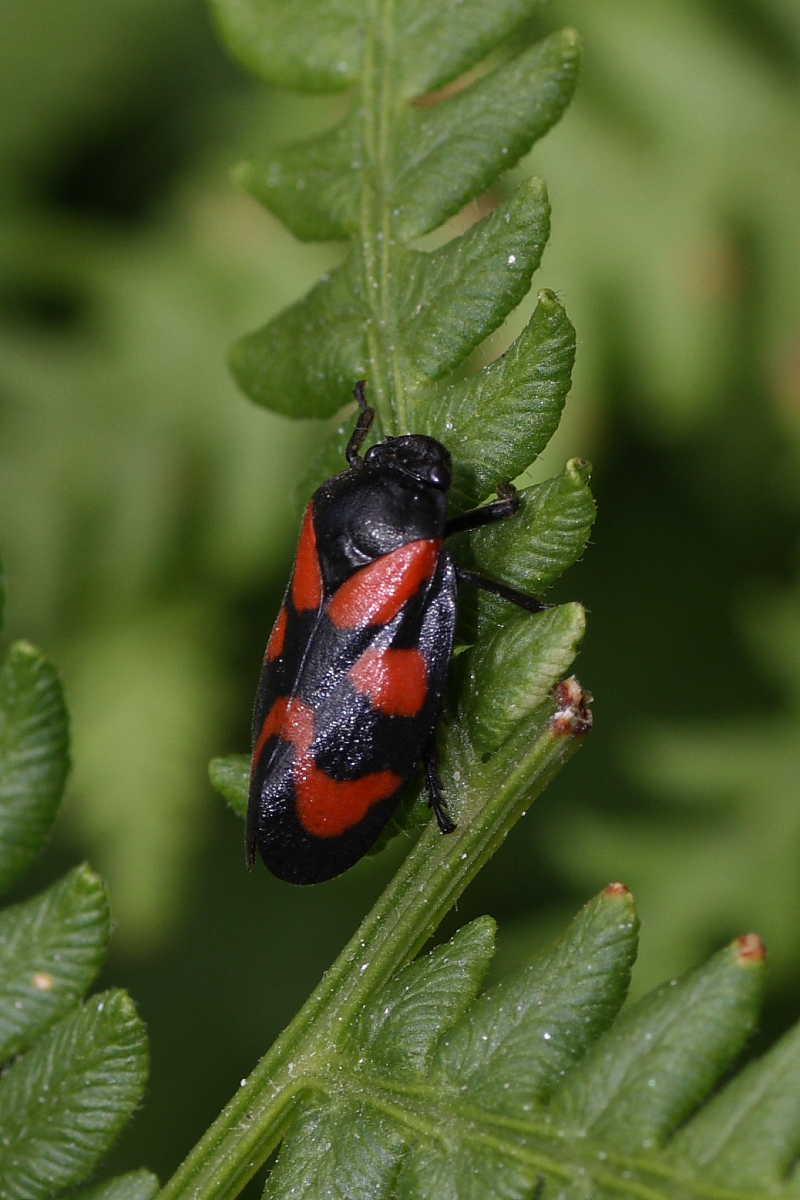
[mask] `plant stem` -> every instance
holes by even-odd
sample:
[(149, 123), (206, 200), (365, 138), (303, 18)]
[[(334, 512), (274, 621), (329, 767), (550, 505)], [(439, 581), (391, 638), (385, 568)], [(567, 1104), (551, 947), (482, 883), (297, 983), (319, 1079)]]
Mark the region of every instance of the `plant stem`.
[(535, 728), (528, 726), (494, 757), (486, 769), (470, 763), (471, 785), (458, 809), (458, 830), (445, 838), (432, 820), (388, 886), (293, 1021), (264, 1056), (161, 1193), (162, 1200), (226, 1200), (237, 1195), (248, 1180), (260, 1169), (282, 1136), (298, 1094), (335, 1058), (342, 1040), (360, 1009), (406, 961), (419, 951), (475, 875), (501, 844), (511, 828), (579, 743), (579, 736), (586, 728), (582, 693), (573, 692), (572, 723), (563, 705), (556, 714), (551, 707)]
[(369, 362), (368, 376), (375, 404), (382, 416), (386, 434), (408, 432), (408, 415), (397, 351), (396, 313), (392, 295), (394, 232), (392, 189), (393, 104), (392, 49), (394, 26), (394, 0), (373, 0), (371, 16), (368, 22), (361, 80), (360, 126), (364, 167), (362, 174), (359, 244), (363, 273), (363, 290), (370, 313), (367, 326)]

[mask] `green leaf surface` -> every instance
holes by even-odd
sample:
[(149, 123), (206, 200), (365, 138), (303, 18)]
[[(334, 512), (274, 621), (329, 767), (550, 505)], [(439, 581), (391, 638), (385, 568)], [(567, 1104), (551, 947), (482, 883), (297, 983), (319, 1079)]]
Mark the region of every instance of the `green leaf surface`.
[(491, 5), (482, 0), (462, 0), (457, 4), (431, 4), (424, 0), (410, 0), (404, 5), (403, 20), (397, 32), (403, 93), (412, 96), (447, 83), (478, 62), (501, 41), (509, 36), (541, 6), (541, 0), (495, 0)]
[(533, 959), (525, 970), (475, 999), (493, 949), (494, 923), (484, 918), (464, 928), (449, 942), (399, 972), (374, 999), (362, 1015), (348, 1052), (333, 1059), (317, 1086), (330, 1095), (326, 1106), (316, 1096), (297, 1114), (268, 1186), (267, 1196), (475, 1196), (527, 1197), (535, 1180), (526, 1164), (515, 1162), (500, 1133), (491, 1137), (504, 1113), (521, 1117), (552, 1091), (598, 1033), (606, 1029), (623, 1001), (636, 946), (636, 926), (629, 892), (612, 887), (585, 908), (559, 945)]
[(450, 500), (458, 508), (466, 508), (483, 500), (501, 482), (514, 479), (539, 455), (557, 428), (569, 388), (575, 353), (575, 331), (553, 292), (541, 291), (531, 320), (506, 353), (480, 371), (464, 379), (432, 389), (427, 431), (449, 446), (454, 462), (454, 482)]
[(147, 1051), (144, 1027), (127, 995), (119, 990), (100, 994), (45, 1033), (31, 1050), (13, 1062), (0, 1080), (0, 1194), (7, 1200), (43, 1200), (59, 1190), (76, 1185), (89, 1176), (142, 1098), (147, 1072)]
[[(567, 386), (574, 344), (572, 332), (555, 300), (546, 299), (530, 331), (499, 368), (465, 391), (448, 378), (522, 299), (541, 256), (550, 223), (546, 194), (539, 181), (523, 182), (507, 202), (473, 226), (438, 248), (424, 251), (410, 243), (473, 200), (539, 138), (561, 114), (574, 89), (579, 47), (571, 29), (526, 46), (432, 106), (408, 104), (408, 81), (423, 85), (464, 68), (523, 22), (533, 6), (524, 2), (481, 7), (472, 0), (457, 12), (414, 3), (411, 11), (338, 9), (326, 17), (346, 42), (357, 18), (362, 47), (358, 86), (350, 112), (334, 127), (276, 153), (268, 163), (240, 166), (238, 180), (302, 238), (351, 239), (344, 262), (289, 308), (236, 343), (231, 354), (232, 373), (251, 399), (285, 414), (309, 417), (331, 416), (347, 402), (354, 380), (366, 377), (386, 433), (420, 432), (455, 429), (458, 452), (470, 439), (446, 413), (463, 407), (464, 425), (477, 418), (477, 405), (501, 393), (526, 427), (513, 454), (516, 474), (529, 465), (554, 429)], [(239, 58), (253, 56), (261, 75), (278, 78), (264, 54), (273, 28), (284, 35), (284, 11), (235, 1), (216, 5), (217, 15)], [(448, 45), (428, 43), (426, 30), (440, 31), (455, 21), (462, 32)], [(467, 474), (479, 474), (480, 454), (476, 449), (463, 467)], [(323, 74), (308, 87), (326, 86)]]
[(87, 866), (81, 866), (37, 896), (0, 912), (0, 1062), (27, 1048), (37, 1036), (81, 999), (102, 964), (110, 932), (110, 916), (104, 884)]
[(576, 31), (567, 29), (554, 34), (502, 64), (470, 86), (429, 109), (407, 109), (398, 122), (392, 162), (392, 192), (398, 236), (411, 239), (435, 228), (514, 164), (560, 118), (574, 91), (580, 54)]
[[(507, 203), (435, 252), (393, 247), (392, 307), (400, 314), (394, 337), (394, 353), (404, 364), (410, 380), (436, 379), (456, 367), (480, 341), (490, 334), (527, 293), (549, 232), (549, 208), (543, 183), (533, 179), (522, 184)], [(369, 356), (367, 265), (362, 252), (353, 249), (343, 264), (317, 283), (309, 294), (261, 328), (238, 340), (229, 357), (234, 376), (254, 401), (288, 415), (314, 417), (332, 416), (350, 397), (353, 381), (366, 375)], [(531, 332), (497, 374), (495, 385), (514, 380), (516, 392), (502, 407), (507, 422), (509, 410), (524, 408), (540, 436), (529, 436), (516, 451), (526, 467), (556, 427), (568, 384), (575, 337), (559, 305), (547, 298)], [(481, 388), (464, 397), (458, 386), (438, 408), (464, 409), (465, 422), (489, 396), (493, 382), (486, 377)], [(419, 404), (418, 429), (424, 431), (434, 399)], [(523, 375), (523, 363), (538, 379), (535, 391)], [(556, 374), (555, 387), (547, 385)]]
[(366, 374), (367, 351), (365, 321), (366, 306), (363, 291), (359, 257), (354, 251), (342, 265), (321, 279), (304, 298), (286, 309), (264, 326), (239, 339), (231, 349), (229, 360), (234, 379), (253, 401), (288, 416), (316, 418), (330, 416), (351, 398), (353, 383)]
[(68, 741), (67, 718), (60, 685), (54, 669), (33, 646), (26, 642), (16, 642), (11, 648), (0, 672), (0, 891), (6, 890), (27, 868), (42, 848), (59, 804), (68, 768)]
[(558, 943), (532, 959), (525, 968), (486, 991), (440, 1048), (434, 1068), (435, 1075), (457, 1082), (459, 1097), (498, 1113), (520, 1115), (550, 1098), (567, 1073), (614, 1020), (626, 996), (636, 951), (638, 926), (629, 891), (613, 887), (605, 890), (581, 911)]
[(736, 1178), (742, 1187), (778, 1189), (800, 1154), (800, 1088), (796, 1085), (800, 1072), (800, 1027), (796, 1026), (762, 1057), (749, 1064), (708, 1103), (673, 1139), (670, 1151), (676, 1163), (687, 1159), (702, 1177), (721, 1182)]
[[(614, 883), (582, 910), (562, 939), (483, 992), (478, 991), (492, 949), (492, 923), (475, 921), (444, 946), (403, 968), (352, 1010), (355, 1020), (338, 1017), (287, 1064), (293, 1108), (266, 1195), (274, 1200), (296, 1196), (453, 1198), (530, 1200), (539, 1185), (571, 1200), (626, 1197), (630, 1200), (753, 1200), (767, 1194), (787, 1200), (795, 1194), (787, 1181), (800, 1144), (798, 1030), (703, 1105), (755, 1028), (763, 987), (764, 948), (755, 934), (741, 937), (702, 966), (621, 1011), (637, 946), (637, 924), (630, 892)], [(524, 722), (482, 771), (471, 768), (487, 787), (514, 787), (533, 733)], [(368, 978), (376, 967), (380, 941), (356, 934), (346, 958), (352, 978)], [(421, 843), (422, 858), (448, 852), (449, 839), (433, 831)], [(469, 831), (476, 817), (470, 796), (459, 813), (460, 830)], [(559, 686), (558, 723), (564, 720), (574, 682)], [(452, 760), (457, 779), (470, 754), (461, 749)], [(380, 925), (394, 918), (389, 901), (374, 917)], [(410, 877), (395, 898), (415, 892)]]
[(392, 141), (373, 142), (363, 123), (364, 112), (355, 108), (336, 128), (287, 148), (263, 165), (251, 163), (238, 169), (238, 181), (302, 239), (341, 239), (358, 231), (365, 189), (374, 190), (379, 177), (391, 194), (392, 235), (406, 241), (434, 229), (510, 167), (556, 122), (567, 105), (575, 86), (580, 51), (575, 31), (566, 29), (529, 48), (457, 94), (428, 109), (409, 108), (387, 94), (375, 97), (376, 69), (367, 67), (363, 85), (368, 103), (395, 110)]
[(350, 114), (336, 128), (285, 149), (264, 164), (250, 162), (241, 164), (234, 173), (237, 183), (277, 216), (296, 237), (305, 240), (341, 240), (357, 232), (364, 163), (364, 154), (357, 114)]
[(159, 1189), (159, 1182), (156, 1176), (146, 1170), (136, 1170), (69, 1194), (68, 1200), (153, 1200)]
[(473, 1001), (488, 969), (494, 952), (495, 922), (484, 916), (461, 929), (449, 942), (401, 970), (374, 1001), (366, 1007), (359, 1022), (358, 1039), (376, 1065), (400, 1075), (422, 1073), (427, 1070), (435, 1044), (464, 1014)]
[(763, 950), (753, 954), (746, 939), (741, 939), (719, 952), (707, 964), (677, 981), (670, 981), (630, 1008), (566, 1081), (553, 1105), (553, 1118), (559, 1124), (585, 1135), (592, 1134), (614, 1148), (645, 1149), (662, 1144), (709, 1092), (753, 1030), (763, 988)]
[(412, 252), (400, 259), (397, 305), (400, 313), (400, 346), (406, 349), (409, 372), (435, 379), (455, 368), (494, 329), (528, 292), (533, 272), (537, 269), (549, 234), (549, 206), (544, 183), (534, 178), (523, 183), (508, 202), (433, 253)]
[[(305, 0), (299, 20), (297, 5), (290, 0), (211, 0), (221, 36), (237, 59), (267, 82), (288, 88), (311, 91), (334, 91), (352, 84), (358, 78), (364, 46), (364, 5), (358, 0)], [(431, 5), (424, 0), (407, 0), (402, 9), (402, 20), (394, 31), (397, 58), (401, 66), (402, 94), (409, 97), (444, 84), (482, 59), (499, 41), (509, 36), (539, 8), (542, 0), (498, 0), (490, 6), (479, 0), (463, 0), (457, 5)], [(308, 27), (314, 28), (314, 38), (307, 37)]]
[[(637, 922), (630, 891), (612, 883), (579, 913), (560, 941), (476, 996), (491, 950), (492, 924), (474, 921), (445, 945), (405, 968), (376, 993), (358, 1024), (328, 1054), (320, 1045), (306, 1067), (308, 1092), (299, 1098), (265, 1194), (271, 1198), (324, 1196), (416, 1200), (483, 1200), (487, 1196), (531, 1200), (537, 1187), (568, 1198), (626, 1197), (632, 1200), (745, 1200), (768, 1194), (788, 1198), (787, 1175), (797, 1152), (798, 1033), (795, 1029), (771, 1052), (734, 1079), (703, 1108), (703, 1101), (735, 1058), (756, 1021), (763, 980), (763, 946), (754, 934), (739, 938), (702, 967), (659, 988), (630, 1009), (622, 1009), (637, 948)], [(748, 1168), (747, 1147), (756, 1153)]]
[(237, 816), (244, 818), (247, 814), (250, 767), (249, 755), (235, 754), (212, 759), (209, 765), (209, 775), (211, 784), (223, 797)]
[(212, 0), (211, 6), (221, 35), (231, 52), (245, 66), (268, 82), (294, 89), (316, 91), (330, 91), (349, 86), (357, 77), (361, 62), (363, 5), (357, 0), (304, 0), (302, 11), (293, 0)]
[(585, 630), (586, 619), (583, 607), (577, 603), (570, 603), (533, 615), (528, 614), (514, 618), (488, 635), (467, 653), (462, 664), (466, 684), (461, 707), (474, 745), (483, 752), (495, 751), (523, 720), (529, 717), (544, 703), (553, 687), (570, 670)]
[(457, 1165), (450, 1153), (438, 1153), (426, 1146), (404, 1160), (394, 1195), (400, 1200), (428, 1200), (432, 1196), (446, 1200), (483, 1200), (488, 1196), (502, 1200), (530, 1200), (535, 1186), (529, 1166), (516, 1162), (490, 1142), (485, 1146), (463, 1145), (459, 1147)]
[[(589, 485), (590, 465), (582, 460), (574, 459), (567, 463), (562, 474), (522, 491), (520, 511), (513, 518), (475, 531), (466, 538), (465, 557), (468, 564), (487, 576), (502, 580), (539, 597), (582, 555), (590, 535), (596, 511)], [(492, 595), (481, 593), (477, 599), (479, 636), (504, 624), (512, 611), (508, 603)]]
[[(490, 918), (482, 918), (461, 929), (450, 942), (400, 971), (360, 1016), (352, 1041), (356, 1070), (374, 1071), (375, 1067), (398, 1078), (413, 1080), (428, 1067), (436, 1041), (463, 1015), (475, 997), (493, 955), (495, 924)], [(401, 1129), (386, 1115), (355, 1098), (343, 1095), (304, 1105), (268, 1185), (266, 1195), (328, 1196), (345, 1198), (357, 1195), (376, 1197), (393, 1195), (392, 1182), (408, 1145)], [(320, 1147), (330, 1150), (319, 1156)]]
[(393, 1121), (374, 1109), (346, 1096), (333, 1096), (327, 1094), (304, 1103), (290, 1126), (286, 1142), (264, 1191), (264, 1200), (281, 1200), (287, 1196), (297, 1200), (354, 1200), (384, 1200), (393, 1195), (392, 1182), (406, 1147), (405, 1140)]

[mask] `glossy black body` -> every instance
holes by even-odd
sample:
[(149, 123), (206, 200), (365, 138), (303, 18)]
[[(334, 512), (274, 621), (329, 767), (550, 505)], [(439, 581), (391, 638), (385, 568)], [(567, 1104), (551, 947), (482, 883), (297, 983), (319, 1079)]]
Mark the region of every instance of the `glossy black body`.
[[(456, 573), (450, 556), (441, 544), (446, 531), (450, 460), (447, 450), (437, 441), (417, 434), (378, 443), (359, 461), (321, 486), (312, 498), (311, 507), (322, 586), (319, 606), (313, 610), (298, 610), (292, 600), (292, 580), (284, 597), (286, 643), (280, 656), (263, 664), (253, 714), (253, 743), (255, 747), (265, 719), (279, 699), (289, 696), (314, 712), (313, 762), (334, 781), (354, 781), (374, 772), (391, 771), (401, 782), (393, 793), (375, 803), (358, 822), (335, 837), (310, 835), (298, 818), (294, 777), (297, 751), (284, 737), (270, 736), (253, 762), (248, 823), (248, 856), (252, 862), (256, 847), (267, 867), (280, 878), (299, 884), (321, 882), (346, 870), (372, 846), (396, 807), (402, 787), (415, 770), (432, 739), (441, 708), (456, 621)], [(336, 593), (356, 572), (412, 542), (437, 541), (435, 565), (430, 575), (391, 620), (358, 628), (340, 628), (328, 615)], [(419, 649), (428, 668), (425, 701), (414, 715), (385, 715), (354, 687), (348, 673), (366, 650)]]

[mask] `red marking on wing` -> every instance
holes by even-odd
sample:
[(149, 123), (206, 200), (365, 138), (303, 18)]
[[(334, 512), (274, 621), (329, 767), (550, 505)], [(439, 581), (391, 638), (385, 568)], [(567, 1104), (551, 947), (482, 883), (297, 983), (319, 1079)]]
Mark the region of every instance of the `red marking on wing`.
[(419, 713), (425, 702), (428, 690), (427, 669), (424, 657), (418, 649), (390, 649), (383, 651), (372, 649), (365, 652), (356, 662), (350, 671), (350, 678), (356, 689), (367, 695), (378, 710), (385, 714), (411, 717)]
[(275, 701), (265, 718), (253, 752), (253, 764), (257, 763), (268, 740), (275, 735), (295, 747), (295, 759), (292, 775), (296, 796), (298, 818), (308, 833), (317, 837), (336, 837), (360, 822), (374, 803), (393, 794), (403, 782), (402, 777), (388, 770), (372, 773), (353, 781), (336, 781), (315, 764), (311, 750), (314, 734), (314, 715), (311, 707), (298, 699), (282, 697)]
[(261, 730), (253, 751), (253, 764), (257, 763), (268, 739), (273, 736), (277, 736), (295, 747), (299, 756), (307, 756), (314, 736), (314, 719), (313, 710), (302, 701), (291, 698), (281, 697), (276, 700), (265, 717)]
[(295, 609), (299, 611), (319, 608), (322, 598), (322, 579), (317, 550), (317, 545), (313, 517), (313, 506), (311, 502), (306, 509), (297, 550), (292, 583), (292, 598)]
[(342, 628), (361, 628), (374, 624), (383, 624), (394, 618), (403, 606), (433, 574), (442, 544), (440, 539), (422, 539), (406, 544), (360, 569), (342, 584), (332, 598), (328, 607), (328, 613), (333, 623)]
[(265, 655), (265, 661), (272, 661), (279, 657), (283, 652), (285, 642), (288, 618), (286, 608), (282, 607), (277, 617), (267, 644)]
[(339, 836), (360, 822), (374, 803), (393, 794), (403, 782), (402, 777), (388, 770), (368, 774), (357, 780), (343, 782), (335, 780), (314, 765), (310, 757), (300, 765), (295, 780), (299, 821), (310, 835), (323, 838)]

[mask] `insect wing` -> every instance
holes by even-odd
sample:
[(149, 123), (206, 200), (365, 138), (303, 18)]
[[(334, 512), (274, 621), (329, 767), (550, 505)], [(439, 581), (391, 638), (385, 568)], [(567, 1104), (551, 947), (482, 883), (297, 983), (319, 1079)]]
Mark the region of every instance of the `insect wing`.
[(302, 524), (291, 578), (267, 643), (253, 708), (251, 731), (252, 756), (247, 831), (247, 860), (252, 867), (255, 859), (260, 803), (261, 780), (269, 772), (271, 761), (281, 749), (273, 727), (282, 710), (280, 702), (288, 702), (295, 694), (298, 680), (319, 623), (324, 594), (324, 589), (317, 547), (312, 501), (307, 507)]
[(285, 633), (281, 633), (279, 618), (270, 641), (274, 649), (282, 643), (283, 654), (266, 658), (257, 704), (248, 840), (251, 856), (257, 843), (266, 864), (277, 876), (299, 883), (318, 882), (343, 872), (369, 849), (390, 817), (402, 787), (417, 764), (432, 734), (441, 705), (455, 625), (455, 577), (451, 560), (437, 539), (408, 544), (354, 573), (316, 612), (295, 609), (293, 584), (287, 592)]

